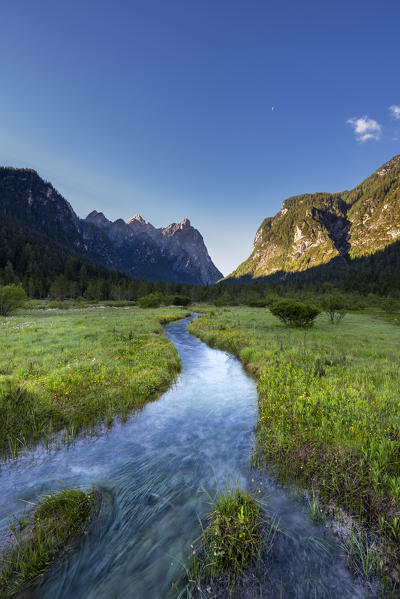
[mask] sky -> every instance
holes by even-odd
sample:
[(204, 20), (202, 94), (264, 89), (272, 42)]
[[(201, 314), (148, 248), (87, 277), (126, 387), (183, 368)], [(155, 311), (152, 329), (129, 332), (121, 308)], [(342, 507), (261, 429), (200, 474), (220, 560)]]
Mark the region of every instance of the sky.
[(318, 191), (339, 191), (352, 188), (396, 154), (400, 154), (400, 2), (396, 0), (335, 0), (116, 0), (15, 0), (1, 3), (0, 70), (0, 165), (33, 168), (60, 191), (82, 218), (95, 208), (111, 220), (141, 215), (158, 227), (187, 218), (202, 234), (214, 263), (226, 275), (250, 254), (255, 233), (264, 218), (276, 213), (287, 196)]

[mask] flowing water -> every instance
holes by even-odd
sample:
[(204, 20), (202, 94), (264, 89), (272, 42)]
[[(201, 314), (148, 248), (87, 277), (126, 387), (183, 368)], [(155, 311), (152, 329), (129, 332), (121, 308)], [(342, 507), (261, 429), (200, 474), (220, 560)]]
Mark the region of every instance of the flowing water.
[(199, 519), (209, 508), (204, 490), (211, 492), (237, 482), (241, 487), (261, 489), (269, 510), (279, 518), (282, 533), (277, 536), (271, 558), (271, 565), (262, 596), (310, 599), (366, 597), (362, 586), (352, 577), (332, 535), (326, 528), (314, 525), (304, 504), (276, 486), (268, 476), (250, 470), (250, 456), (253, 444), (253, 430), (257, 417), (257, 395), (255, 382), (246, 375), (240, 363), (230, 355), (210, 348), (187, 332), (188, 319), (167, 325), (165, 332), (178, 349), (183, 367), (178, 382), (158, 400), (149, 404), (125, 423), (116, 423), (111, 430), (89, 439), (81, 439), (71, 446), (49, 451), (38, 449), (3, 467), (0, 472), (0, 530), (7, 527), (11, 514), (22, 512), (27, 502), (35, 502), (40, 495), (63, 486), (89, 488), (93, 483), (101, 490), (103, 497), (99, 519), (79, 547), (68, 555), (34, 595), (42, 599), (164, 599), (182, 572), (182, 563), (187, 561), (191, 542), (199, 533)]

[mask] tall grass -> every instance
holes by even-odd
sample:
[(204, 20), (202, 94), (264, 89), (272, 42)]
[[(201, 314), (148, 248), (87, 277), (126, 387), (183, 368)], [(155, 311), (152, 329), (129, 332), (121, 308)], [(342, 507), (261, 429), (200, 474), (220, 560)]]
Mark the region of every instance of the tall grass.
[(400, 339), (398, 326), (379, 314), (349, 314), (338, 326), (332, 327), (325, 316), (320, 316), (312, 330), (291, 330), (276, 322), (267, 310), (242, 308), (220, 311), (213, 317), (202, 317), (190, 324), (190, 330), (209, 344), (225, 349), (237, 355), (258, 380), (259, 402), (259, 416), (256, 433), (258, 461), (272, 465), (279, 477), (298, 481), (302, 485), (317, 489), (322, 505), (335, 504), (384, 537), (386, 568), (394, 579), (400, 575), (399, 523), (400, 509), (400, 377)]
[(0, 320), (0, 457), (15, 457), (22, 447), (31, 446), (40, 440), (51, 443), (55, 432), (62, 431), (63, 440), (71, 440), (82, 431), (91, 432), (101, 421), (110, 426), (115, 416), (126, 418), (132, 410), (139, 409), (148, 401), (167, 388), (180, 370), (180, 362), (175, 348), (162, 333), (160, 322), (166, 323), (186, 315), (181, 309), (159, 310), (142, 310), (138, 308), (114, 308), (94, 307), (85, 310), (51, 311), (27, 311), (23, 315)]

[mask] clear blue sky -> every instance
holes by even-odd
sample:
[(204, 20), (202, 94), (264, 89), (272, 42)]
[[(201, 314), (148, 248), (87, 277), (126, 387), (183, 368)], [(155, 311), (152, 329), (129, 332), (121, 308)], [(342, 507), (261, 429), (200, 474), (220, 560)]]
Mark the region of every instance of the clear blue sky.
[(32, 167), (55, 185), (82, 217), (93, 209), (102, 210), (109, 219), (128, 218), (138, 213), (158, 227), (188, 217), (203, 235), (215, 264), (226, 274), (250, 254), (254, 234), (262, 219), (277, 212), (284, 197), (304, 192), (335, 191), (353, 187), (393, 155), (400, 153), (400, 88), (400, 0), (338, 0), (334, 2), (289, 0), (15, 0), (2, 3), (0, 49), (0, 164)]

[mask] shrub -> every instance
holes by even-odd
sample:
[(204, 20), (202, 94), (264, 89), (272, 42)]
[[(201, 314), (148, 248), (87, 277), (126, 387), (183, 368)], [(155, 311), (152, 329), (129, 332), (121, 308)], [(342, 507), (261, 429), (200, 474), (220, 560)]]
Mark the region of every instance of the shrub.
[(399, 304), (395, 299), (391, 298), (386, 298), (382, 303), (382, 307), (385, 312), (389, 314), (393, 314), (399, 310)]
[(246, 302), (249, 307), (254, 307), (265, 308), (267, 305), (267, 301), (266, 299), (256, 298), (250, 298)]
[(346, 314), (347, 308), (347, 303), (346, 298), (339, 294), (328, 294), (321, 298), (320, 302), (320, 306), (323, 311), (327, 313), (330, 320), (331, 324), (336, 324), (340, 322)]
[(219, 296), (221, 297), (216, 298), (213, 303), (216, 307), (222, 307), (226, 306), (230, 304), (230, 302), (228, 298), (224, 296)]
[(174, 295), (172, 301), (173, 305), (180, 306), (186, 306), (190, 304), (191, 303), (191, 299), (189, 296), (179, 295)]
[(152, 293), (148, 295), (138, 299), (138, 303), (139, 307), (144, 308), (156, 308), (160, 306), (161, 302), (161, 297), (156, 293)]
[(0, 286), (0, 316), (7, 316), (18, 308), (23, 306), (27, 300), (27, 297), (25, 292), (22, 288), (15, 285), (9, 285), (5, 286)]
[(270, 305), (270, 310), (273, 315), (277, 317), (288, 326), (295, 327), (307, 327), (312, 326), (314, 320), (318, 315), (320, 311), (316, 306), (310, 304), (288, 299), (284, 299), (275, 302)]

